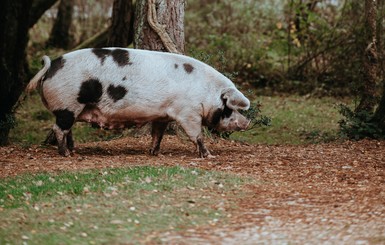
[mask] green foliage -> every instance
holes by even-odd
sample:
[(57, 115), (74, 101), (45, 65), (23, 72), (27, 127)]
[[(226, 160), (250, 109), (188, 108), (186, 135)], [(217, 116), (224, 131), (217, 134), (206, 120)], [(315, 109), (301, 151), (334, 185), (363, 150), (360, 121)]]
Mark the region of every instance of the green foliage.
[(15, 118), (13, 114), (6, 114), (5, 116), (5, 120), (1, 121), (0, 122), (0, 130), (7, 129), (12, 129), (16, 127), (17, 125), (17, 120), (16, 122)]
[(339, 95), (353, 94), (360, 89), (360, 84), (362, 80), (362, 72), (361, 68), (364, 43), (364, 27), (361, 13), (364, 12), (362, 3), (356, 3), (359, 1), (346, 1), (339, 6), (330, 4), (319, 4), (314, 11), (310, 11), (305, 4), (299, 4), (295, 6), (296, 12), (299, 12), (301, 29), (296, 31), (300, 37), (300, 47), (293, 46), (297, 53), (293, 53), (293, 64), (290, 68), (289, 73), (290, 78), (302, 81), (306, 90), (315, 90), (314, 92), (321, 94), (328, 93)]
[[(259, 29), (261, 25), (263, 29), (274, 29), (275, 22), (264, 22), (260, 20), (274, 16), (283, 8), (275, 1), (209, 1), (203, 6), (197, 1), (192, 1), (187, 5), (186, 16), (186, 43), (190, 50), (197, 50), (212, 55), (210, 64), (216, 67), (223, 67), (219, 70), (225, 74), (237, 72), (241, 75), (237, 77), (236, 82), (248, 82), (252, 83), (259, 79), (259, 74), (255, 71), (259, 68), (271, 71), (281, 71), (281, 56), (277, 54), (286, 48), (279, 49), (279, 42), (271, 44), (278, 48), (271, 49), (265, 46), (272, 43), (273, 38)], [(223, 57), (226, 57), (226, 63), (223, 65)], [(262, 9), (261, 2), (264, 2)]]
[(341, 135), (350, 139), (358, 140), (366, 138), (379, 139), (385, 139), (385, 132), (378, 124), (378, 123), (373, 120), (373, 114), (366, 111), (362, 111), (356, 112), (347, 106), (340, 103), (339, 108), (339, 112), (344, 118), (339, 121), (340, 131)]
[(251, 103), (251, 104), (249, 109), (245, 111), (241, 111), (242, 114), (247, 118), (251, 120), (251, 122), (249, 130), (253, 129), (259, 126), (271, 126), (271, 118), (265, 115), (261, 115), (261, 108), (262, 106), (260, 102), (259, 101), (255, 103)]
[[(260, 0), (246, 1), (240, 0), (208, 1), (199, 1), (195, 0), (188, 3), (186, 11), (186, 44), (189, 49), (212, 55), (211, 62), (215, 67), (223, 55), (227, 61), (221, 70), (224, 74), (237, 72), (236, 83), (253, 85), (264, 92), (274, 91), (305, 94), (328, 95), (350, 95), (360, 90), (360, 81), (362, 81), (361, 64), (362, 50), (364, 39), (364, 27), (362, 17), (363, 3), (358, 1), (319, 1), (314, 8), (310, 8), (309, 1), (274, 1)], [(218, 54), (216, 50), (220, 50), (223, 54)]]

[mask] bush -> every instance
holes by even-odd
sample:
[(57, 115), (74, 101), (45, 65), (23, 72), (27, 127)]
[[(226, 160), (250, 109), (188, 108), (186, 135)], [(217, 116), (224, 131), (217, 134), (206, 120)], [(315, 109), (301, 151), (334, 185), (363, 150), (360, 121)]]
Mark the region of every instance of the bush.
[[(216, 67), (215, 62), (220, 62), (221, 56), (226, 57), (227, 62), (222, 71), (229, 73), (236, 71), (238, 75), (235, 82), (239, 84), (246, 84), (267, 91), (273, 91), (306, 94), (310, 93), (320, 95), (348, 95), (355, 94), (360, 88), (358, 82), (362, 79), (361, 66), (363, 34), (363, 23), (362, 19), (363, 3), (355, 1), (336, 1), (328, 0), (319, 2), (312, 8), (308, 6), (310, 1), (224, 0), (219, 1), (207, 0), (191, 0), (187, 6), (185, 28), (187, 49), (214, 55), (212, 64)], [(212, 51), (220, 50), (223, 54), (219, 55)]]
[(341, 115), (346, 118), (339, 121), (340, 131), (341, 136), (346, 137), (350, 139), (358, 140), (366, 138), (379, 139), (385, 139), (385, 132), (373, 119), (373, 114), (366, 111), (362, 111), (356, 112), (351, 109), (348, 106), (340, 104), (339, 107), (339, 111)]

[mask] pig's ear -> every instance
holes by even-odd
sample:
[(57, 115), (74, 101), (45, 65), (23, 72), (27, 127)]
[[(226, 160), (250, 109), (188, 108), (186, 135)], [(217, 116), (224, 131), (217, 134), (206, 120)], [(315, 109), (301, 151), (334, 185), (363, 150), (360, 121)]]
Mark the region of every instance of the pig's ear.
[(250, 103), (249, 101), (241, 92), (234, 88), (228, 88), (224, 90), (223, 89), (221, 97), (224, 102), (225, 102), (227, 107), (234, 110), (245, 110), (249, 109), (250, 105)]

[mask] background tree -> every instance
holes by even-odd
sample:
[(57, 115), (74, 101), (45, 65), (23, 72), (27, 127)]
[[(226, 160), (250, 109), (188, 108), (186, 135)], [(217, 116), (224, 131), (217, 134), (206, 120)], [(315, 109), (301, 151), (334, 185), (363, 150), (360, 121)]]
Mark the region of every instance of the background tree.
[(25, 49), (28, 41), (29, 15), (32, 4), (32, 2), (28, 0), (5, 0), (0, 2), (0, 72), (0, 145), (4, 145), (8, 143), (8, 135), (10, 130), (14, 125), (14, 116), (13, 107), (16, 103), (23, 89), (23, 82), (27, 71), (26, 54)]
[(379, 58), (378, 60), (379, 62), (379, 73), (378, 73), (382, 82), (383, 87), (382, 90), (382, 96), (378, 106), (375, 112), (373, 119), (381, 129), (385, 132), (385, 69), (384, 71), (385, 65), (385, 59), (384, 36), (383, 37), (384, 27), (383, 23), (384, 19), (384, 10), (385, 0), (379, 0), (377, 6), (378, 10), (377, 27), (376, 25), (377, 31), (377, 54)]
[(176, 53), (184, 53), (185, 46), (184, 29), (184, 18), (185, 0), (166, 0), (155, 3), (155, 0), (138, 0), (136, 3), (136, 18), (135, 23), (134, 44), (135, 48), (152, 50), (165, 51)]
[(111, 25), (109, 28), (109, 34), (107, 44), (107, 46), (123, 47), (127, 47), (131, 43), (133, 42), (133, 33), (134, 13), (134, 9), (133, 5), (132, 0), (114, 0), (113, 7), (112, 17), (111, 21)]
[(365, 0), (365, 30), (364, 34), (365, 36), (366, 44), (363, 60), (363, 84), (360, 103), (356, 109), (356, 112), (365, 111), (372, 113), (376, 104), (376, 93), (377, 71), (378, 60), (376, 34), (377, 35), (376, 27), (377, 29), (377, 2), (372, 0)]
[[(342, 132), (349, 137), (354, 139), (367, 138), (385, 138), (385, 90), (384, 73), (377, 68), (383, 67), (383, 58), (384, 50), (382, 37), (377, 28), (383, 31), (383, 12), (378, 10), (383, 10), (383, 1), (365, 0), (364, 31), (364, 37), (365, 41), (362, 45), (364, 51), (362, 61), (362, 89), (358, 106), (353, 111), (345, 106), (341, 106), (340, 112), (345, 118), (340, 121), (340, 127)], [(384, 86), (379, 104), (377, 98), (379, 93), (377, 83), (381, 79)]]
[(94, 47), (102, 47), (109, 46), (126, 47), (133, 42), (133, 29), (135, 12), (135, 8), (132, 0), (114, 0), (113, 4), (111, 20), (111, 24), (105, 29), (97, 33), (78, 45), (75, 49), (78, 49)]
[(60, 48), (67, 49), (72, 45), (73, 39), (70, 32), (71, 25), (74, 8), (74, 0), (61, 0), (58, 9), (56, 20), (51, 31), (50, 37), (47, 43), (47, 45), (54, 47)]
[(26, 48), (28, 41), (28, 29), (34, 24), (38, 18), (38, 13), (42, 15), (55, 1), (50, 0), (46, 1), (42, 0), (33, 2), (29, 0), (2, 0), (0, 3), (0, 145), (4, 145), (8, 143), (9, 130), (14, 126), (14, 107), (18, 100), (23, 90), (26, 83), (26, 76), (28, 72), (28, 66), (26, 58)]

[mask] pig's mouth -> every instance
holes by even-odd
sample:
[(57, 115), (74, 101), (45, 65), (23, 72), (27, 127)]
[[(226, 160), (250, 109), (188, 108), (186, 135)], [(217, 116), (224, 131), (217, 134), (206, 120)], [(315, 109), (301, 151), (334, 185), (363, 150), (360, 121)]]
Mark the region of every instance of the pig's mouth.
[(250, 126), (251, 122), (251, 120), (248, 120), (245, 126), (241, 125), (243, 126), (238, 126), (236, 130), (237, 131), (243, 132), (248, 130)]

